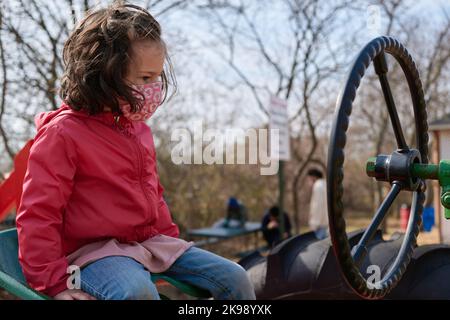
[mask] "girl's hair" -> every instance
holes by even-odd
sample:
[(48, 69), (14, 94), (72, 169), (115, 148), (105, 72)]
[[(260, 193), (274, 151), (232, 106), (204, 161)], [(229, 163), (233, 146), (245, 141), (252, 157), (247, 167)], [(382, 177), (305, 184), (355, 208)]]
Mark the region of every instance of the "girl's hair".
[(138, 40), (150, 40), (159, 43), (165, 52), (165, 63), (161, 78), (163, 85), (163, 102), (167, 97), (169, 84), (173, 85), (171, 97), (176, 91), (176, 81), (171, 62), (166, 50), (166, 46), (161, 37), (161, 28), (159, 24), (147, 10), (131, 4), (114, 4), (106, 8), (88, 12), (85, 18), (80, 22), (64, 44), (63, 57), (65, 68), (64, 73), (61, 79), (60, 97), (74, 110), (84, 110), (92, 114), (101, 113), (106, 105), (115, 113), (121, 113), (118, 98), (126, 100), (130, 105), (133, 112), (141, 107), (141, 102), (133, 96), (134, 89), (125, 83), (124, 78), (127, 74), (130, 61), (131, 42)]

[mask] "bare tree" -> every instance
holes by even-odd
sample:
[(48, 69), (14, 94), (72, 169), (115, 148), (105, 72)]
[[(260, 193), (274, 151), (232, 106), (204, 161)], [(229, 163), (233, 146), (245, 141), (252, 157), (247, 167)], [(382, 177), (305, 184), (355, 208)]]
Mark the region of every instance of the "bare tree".
[[(201, 13), (207, 12), (211, 20), (215, 21), (218, 27), (217, 37), (227, 45), (227, 53), (220, 47), (216, 48), (220, 57), (225, 61), (251, 93), (260, 112), (268, 116), (266, 101), (270, 93), (292, 102), (296, 107), (290, 118), (290, 125), (298, 127), (302, 122), (307, 126), (307, 143), (292, 143), (293, 152), (295, 163), (290, 174), (290, 179), (293, 202), (295, 229), (299, 231), (299, 217), (300, 211), (299, 194), (300, 184), (305, 170), (310, 163), (322, 161), (314, 158), (318, 143), (316, 129), (321, 119), (313, 117), (319, 109), (329, 107), (328, 103), (320, 103), (316, 96), (332, 74), (339, 70), (338, 48), (332, 46), (332, 36), (339, 14), (345, 9), (353, 9), (350, 1), (333, 2), (317, 0), (302, 1), (296, 0), (284, 0), (275, 10), (279, 10), (279, 26), (283, 26), (284, 36), (279, 39), (289, 41), (288, 45), (273, 44), (271, 38), (267, 38), (267, 31), (263, 22), (257, 18), (259, 7), (253, 7), (243, 1), (229, 3), (209, 1)], [(265, 82), (255, 78), (247, 68), (243, 68), (238, 51), (244, 46), (250, 51), (257, 54), (261, 63), (260, 68), (266, 71), (267, 77)], [(260, 6), (268, 4), (263, 1)]]
[[(3, 142), (6, 151), (10, 158), (13, 160), (14, 154), (9, 145), (8, 138), (2, 124), (4, 112), (5, 112), (6, 100), (8, 85), (7, 65), (6, 64), (5, 52), (3, 42), (3, 31), (1, 27), (3, 24), (3, 9), (0, 5), (0, 60), (2, 83), (1, 90), (0, 103), (0, 132)], [(4, 179), (3, 175), (0, 171), (0, 179)]]
[[(0, 59), (2, 75), (0, 103), (0, 133), (7, 155), (12, 159), (21, 146), (32, 134), (32, 129), (34, 125), (34, 115), (39, 111), (54, 110), (58, 108), (60, 103), (57, 93), (59, 84), (59, 80), (64, 68), (62, 57), (62, 50), (64, 43), (76, 22), (99, 1), (79, 0), (67, 0), (54, 2), (42, 0), (8, 0), (1, 5), (0, 18)], [(187, 5), (187, 1), (163, 0), (147, 1), (147, 7), (155, 8), (156, 16), (163, 16), (182, 8)], [(2, 121), (6, 113), (10, 119), (14, 117), (28, 124), (24, 133), (19, 133), (12, 130), (11, 121)], [(11, 57), (7, 61), (6, 56)]]
[[(381, 92), (381, 88), (378, 82), (379, 80), (377, 76), (369, 72), (366, 76), (368, 81), (364, 84), (368, 86), (368, 90), (362, 90), (367, 96), (361, 102), (355, 110), (355, 115), (361, 123), (359, 124), (367, 128), (362, 134), (367, 144), (372, 146), (374, 155), (381, 154), (386, 144), (387, 134), (389, 133), (390, 125), (389, 115), (385, 106), (385, 102)], [(404, 27), (400, 22), (400, 17), (405, 14), (411, 2), (407, 0), (379, 0), (374, 3), (381, 8), (382, 15), (387, 19), (383, 33), (385, 35), (398, 34), (399, 31), (404, 31)], [(383, 184), (378, 182), (372, 182), (373, 192), (372, 211), (376, 209), (384, 196)], [(399, 66), (391, 63), (389, 73), (391, 80), (393, 75), (401, 76)], [(398, 84), (396, 80), (394, 86)]]

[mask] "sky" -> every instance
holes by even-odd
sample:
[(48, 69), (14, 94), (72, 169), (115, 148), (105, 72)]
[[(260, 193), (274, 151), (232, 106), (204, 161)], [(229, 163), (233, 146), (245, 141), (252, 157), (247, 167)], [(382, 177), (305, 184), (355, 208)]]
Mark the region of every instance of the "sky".
[[(231, 126), (243, 128), (258, 127), (268, 122), (267, 116), (259, 110), (250, 92), (239, 80), (236, 74), (219, 55), (226, 52), (226, 47), (217, 43), (216, 28), (210, 21), (199, 17), (192, 8), (192, 6), (184, 10), (177, 10), (167, 15), (157, 17), (163, 28), (164, 37), (168, 45), (174, 64), (180, 90), (176, 98), (158, 111), (149, 122), (165, 127), (180, 125), (191, 127), (197, 125), (199, 120), (203, 120), (211, 126), (222, 128)], [(344, 39), (353, 39), (349, 52), (336, 52), (344, 57), (345, 64), (339, 72), (330, 76), (328, 82), (329, 92), (318, 98), (331, 103), (337, 98), (339, 88), (342, 86), (349, 63), (363, 46), (374, 37), (380, 35), (386, 27), (386, 18), (379, 9), (380, 23), (369, 24), (368, 14), (378, 10), (373, 1), (367, 1), (366, 14), (353, 14), (351, 10), (345, 10), (341, 18), (344, 28), (338, 32), (333, 33), (331, 44), (339, 47)], [(271, 10), (257, 10), (255, 13), (267, 44), (273, 49), (270, 54), (284, 63), (283, 49), (277, 50), (279, 44), (286, 45), (291, 44), (285, 25), (278, 6), (280, 2), (248, 0), (244, 3), (265, 3)], [(273, 91), (276, 84), (271, 68), (263, 67), (262, 58), (243, 43), (236, 51), (237, 63), (251, 78), (261, 84), (267, 83)], [(441, 23), (443, 9), (450, 13), (450, 0), (418, 0), (406, 14), (414, 19), (423, 20), (430, 30)], [(51, 0), (38, 0), (48, 5), (61, 15), (65, 7)], [(288, 103), (291, 116), (296, 112), (299, 100), (291, 99)], [(81, 1), (75, 1), (77, 18), (81, 18), (82, 13)], [(157, 6), (149, 11), (153, 14), (161, 9)], [(17, 0), (6, 0), (10, 4), (18, 4)], [(98, 4), (103, 5), (110, 2), (98, 0)], [(132, 1), (136, 4), (142, 4), (148, 1)], [(224, 14), (224, 20), (232, 19)], [(264, 103), (268, 103), (268, 97), (264, 97)], [(323, 130), (325, 133), (329, 126), (324, 126)], [(401, 40), (403, 35), (395, 35)], [(195, 119), (185, 122), (186, 118)], [(409, 48), (413, 54), (415, 48)], [(70, 12), (64, 13), (69, 16)]]

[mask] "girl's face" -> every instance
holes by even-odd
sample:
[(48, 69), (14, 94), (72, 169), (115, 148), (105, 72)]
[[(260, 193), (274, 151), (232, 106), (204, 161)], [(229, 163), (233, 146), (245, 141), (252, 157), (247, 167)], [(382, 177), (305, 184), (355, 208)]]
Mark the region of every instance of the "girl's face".
[(132, 43), (130, 52), (131, 54), (131, 59), (130, 64), (128, 67), (128, 73), (124, 80), (130, 84), (139, 85), (145, 84), (161, 80), (161, 72), (162, 74), (165, 58), (165, 51), (162, 44), (151, 40), (139, 40)]
[[(130, 63), (128, 67), (128, 72), (124, 79), (129, 85), (141, 85), (161, 80), (161, 72), (162, 74), (165, 58), (165, 51), (163, 45), (154, 41), (148, 40), (141, 40), (132, 42), (130, 53)], [(104, 111), (108, 112), (112, 110), (108, 107), (104, 107)]]

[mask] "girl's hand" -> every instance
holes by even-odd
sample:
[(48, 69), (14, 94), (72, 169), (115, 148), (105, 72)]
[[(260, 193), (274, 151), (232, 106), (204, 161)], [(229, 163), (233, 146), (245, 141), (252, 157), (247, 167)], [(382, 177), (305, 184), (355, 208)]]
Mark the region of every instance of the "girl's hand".
[(88, 294), (81, 290), (77, 289), (68, 289), (59, 293), (55, 296), (54, 297), (55, 300), (97, 300), (96, 298)]

